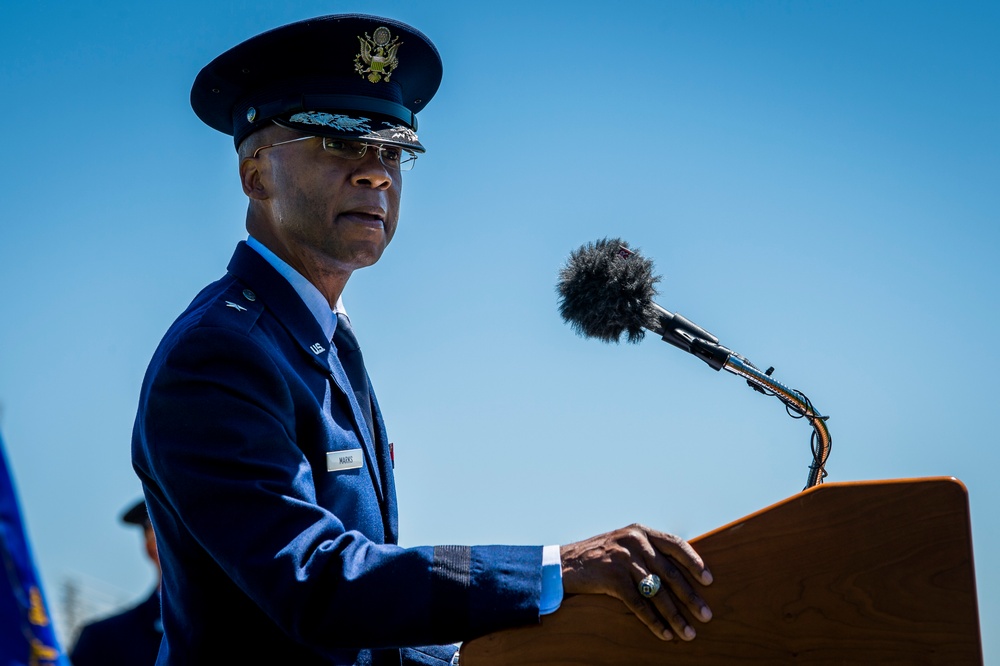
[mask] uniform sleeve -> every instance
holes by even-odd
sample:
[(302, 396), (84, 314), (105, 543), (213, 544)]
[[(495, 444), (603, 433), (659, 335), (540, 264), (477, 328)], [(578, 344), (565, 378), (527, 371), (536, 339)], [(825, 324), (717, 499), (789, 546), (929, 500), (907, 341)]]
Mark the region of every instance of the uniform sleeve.
[(451, 666), (453, 658), (459, 649), (459, 645), (449, 644), (451, 645), (432, 646), (413, 648), (404, 648), (401, 652), (401, 662), (402, 666)]
[(317, 407), (301, 398), (307, 391), (282, 365), (281, 357), (244, 332), (202, 327), (185, 332), (155, 357), (144, 386), (134, 441), (136, 468), (144, 482), (158, 534), (162, 532), (164, 568), (184, 564), (189, 586), (210, 585), (220, 572), (292, 638), (320, 649), (396, 647), (456, 642), (502, 628), (538, 621), (541, 561), (541, 547), (499, 546), (447, 546), (408, 548), (375, 543), (357, 531), (347, 529), (342, 518), (318, 506), (313, 476), (316, 472), (297, 440), (309, 431), (303, 426)]

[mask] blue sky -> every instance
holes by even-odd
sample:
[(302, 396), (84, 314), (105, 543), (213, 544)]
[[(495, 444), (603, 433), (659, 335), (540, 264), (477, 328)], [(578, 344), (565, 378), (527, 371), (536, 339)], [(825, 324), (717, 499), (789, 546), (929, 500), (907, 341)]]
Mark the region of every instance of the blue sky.
[(202, 285), (220, 276), (243, 229), (244, 208), (231, 140), (200, 124), (187, 103), (197, 70), (232, 44), (276, 25), (325, 13), (372, 10), (413, 24), (434, 39), (446, 64), (443, 87), (421, 116), (420, 136), (429, 151), (406, 178), (400, 229), (382, 262), (353, 276), (345, 297), (395, 443), (403, 543), (562, 543), (637, 521), (692, 538), (798, 492), (806, 479), (809, 428), (737, 380), (650, 338), (640, 345), (611, 346), (576, 337), (556, 314), (555, 275), (571, 249), (606, 236), (622, 236), (655, 261), (662, 278), (659, 303), (704, 325), (732, 348), (808, 395), (831, 419), (830, 481), (956, 475), (970, 492), (982, 632), (987, 660), (1000, 658), (1000, 575), (989, 564), (1000, 557), (998, 454), (994, 428), (1000, 232), (1000, 5), (987, 2), (661, 2), (607, 3), (283, 2), (68, 3), (39, 1), (6, 7), (0, 33), (3, 207), (0, 216), (0, 421), (38, 562), (56, 615), (67, 578), (136, 599), (153, 583), (137, 539), (115, 517), (140, 491), (129, 462), (129, 440), (140, 380), (159, 337)]

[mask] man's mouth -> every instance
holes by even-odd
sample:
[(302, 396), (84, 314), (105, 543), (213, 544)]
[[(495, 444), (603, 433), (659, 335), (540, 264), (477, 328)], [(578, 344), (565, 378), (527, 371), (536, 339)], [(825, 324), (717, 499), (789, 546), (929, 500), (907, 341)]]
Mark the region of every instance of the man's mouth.
[(377, 226), (381, 227), (384, 223), (385, 213), (379, 209), (371, 208), (363, 208), (342, 212), (340, 217), (354, 222), (371, 226)]

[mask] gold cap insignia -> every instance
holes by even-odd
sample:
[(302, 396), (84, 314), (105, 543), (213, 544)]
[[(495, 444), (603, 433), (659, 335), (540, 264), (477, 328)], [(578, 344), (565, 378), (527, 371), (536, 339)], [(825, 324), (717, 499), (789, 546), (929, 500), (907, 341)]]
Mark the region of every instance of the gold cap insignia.
[(399, 37), (392, 38), (389, 28), (382, 26), (377, 28), (371, 37), (366, 31), (364, 37), (359, 36), (361, 51), (355, 58), (355, 71), (373, 83), (377, 83), (383, 79), (388, 82), (393, 71), (399, 64), (397, 54), (400, 44)]

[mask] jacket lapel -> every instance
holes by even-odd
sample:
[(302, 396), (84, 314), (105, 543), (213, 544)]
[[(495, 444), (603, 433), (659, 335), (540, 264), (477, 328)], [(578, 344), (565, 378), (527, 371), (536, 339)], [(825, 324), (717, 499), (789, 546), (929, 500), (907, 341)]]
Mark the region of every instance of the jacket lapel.
[(335, 391), (349, 404), (355, 433), (363, 444), (368, 462), (367, 466), (380, 504), (385, 505), (385, 491), (381, 480), (380, 463), (376, 453), (373, 438), (332, 342), (326, 339), (322, 328), (290, 284), (262, 257), (244, 242), (240, 242), (228, 266), (228, 271), (248, 286), (273, 314), (276, 320), (288, 331), (306, 358), (329, 379)]

